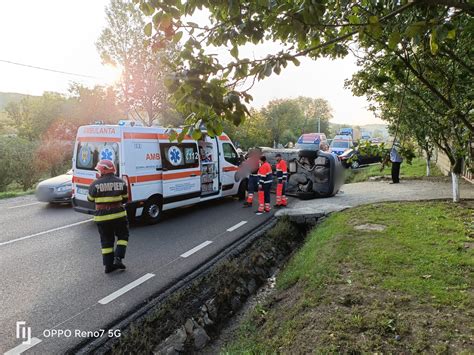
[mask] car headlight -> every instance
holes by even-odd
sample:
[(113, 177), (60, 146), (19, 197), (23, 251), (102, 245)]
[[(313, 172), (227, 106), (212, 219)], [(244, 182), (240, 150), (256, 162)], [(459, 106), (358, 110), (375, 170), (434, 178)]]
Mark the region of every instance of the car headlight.
[(62, 185), (56, 188), (56, 191), (59, 192), (65, 192), (72, 191), (72, 184), (65, 184), (67, 185)]

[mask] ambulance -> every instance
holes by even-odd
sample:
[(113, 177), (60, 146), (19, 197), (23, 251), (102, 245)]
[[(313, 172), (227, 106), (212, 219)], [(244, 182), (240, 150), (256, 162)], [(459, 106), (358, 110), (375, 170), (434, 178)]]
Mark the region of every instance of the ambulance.
[(230, 138), (225, 134), (213, 138), (204, 132), (201, 140), (195, 140), (187, 135), (182, 142), (170, 141), (169, 130), (162, 127), (148, 127), (138, 126), (132, 122), (121, 122), (117, 125), (91, 125), (79, 127), (76, 139), (73, 158), (73, 196), (72, 201), (74, 209), (79, 212), (93, 214), (95, 209), (95, 205), (87, 200), (88, 188), (98, 175), (94, 168), (99, 160), (104, 159), (113, 161), (117, 169), (117, 176), (121, 177), (128, 184), (129, 200), (126, 206), (129, 218), (142, 217), (148, 224), (158, 223), (163, 211), (228, 196), (245, 194), (246, 181), (237, 179), (236, 174), (240, 161), (240, 157)]

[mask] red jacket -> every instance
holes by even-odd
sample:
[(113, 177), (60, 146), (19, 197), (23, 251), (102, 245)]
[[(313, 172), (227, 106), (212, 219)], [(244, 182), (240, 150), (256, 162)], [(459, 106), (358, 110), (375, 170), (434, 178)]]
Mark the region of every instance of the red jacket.
[(286, 161), (282, 159), (281, 161), (276, 164), (276, 173), (277, 177), (282, 177), (287, 175), (288, 170)]
[(272, 170), (271, 166), (267, 161), (260, 166), (258, 170), (259, 180), (260, 183), (266, 183), (264, 184), (271, 183), (272, 183)]

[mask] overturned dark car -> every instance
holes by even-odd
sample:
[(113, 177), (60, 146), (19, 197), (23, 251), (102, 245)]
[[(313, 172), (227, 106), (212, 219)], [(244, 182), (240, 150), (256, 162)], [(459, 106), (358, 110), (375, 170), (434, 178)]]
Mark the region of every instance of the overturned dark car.
[(278, 149), (268, 148), (261, 148), (262, 152), (267, 158), (270, 164), (274, 167), (276, 163), (276, 155), (281, 154), (282, 158), (288, 162), (289, 177), (286, 190), (287, 195), (295, 196), (301, 199), (308, 199), (326, 197), (330, 197), (336, 195), (344, 181), (344, 170), (339, 160), (335, 155), (319, 150)]

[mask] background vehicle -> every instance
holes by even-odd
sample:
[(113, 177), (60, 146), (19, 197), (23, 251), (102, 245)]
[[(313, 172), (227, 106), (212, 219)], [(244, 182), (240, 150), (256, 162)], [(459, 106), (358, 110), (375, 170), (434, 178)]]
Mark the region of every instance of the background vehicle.
[(302, 134), (297, 141), (296, 145), (295, 146), (296, 149), (305, 150), (319, 150), (320, 144), (324, 142), (327, 143), (327, 139), (325, 134), (323, 133), (309, 133), (305, 134)]
[(42, 181), (37, 185), (35, 194), (37, 199), (42, 202), (57, 203), (70, 203), (72, 196), (72, 182), (73, 172), (74, 171), (70, 170), (64, 174)]
[(230, 138), (224, 134), (212, 138), (206, 134), (198, 141), (187, 135), (182, 142), (170, 141), (168, 130), (162, 127), (141, 127), (123, 123), (119, 125), (93, 125), (79, 127), (77, 135), (73, 160), (74, 172), (73, 182), (74, 194), (72, 201), (75, 211), (92, 214), (95, 205), (87, 200), (88, 187), (96, 177), (95, 167), (99, 159), (113, 160), (117, 168), (117, 174), (128, 183), (129, 197), (127, 207), (128, 217), (141, 216), (149, 223), (157, 223), (163, 210), (185, 206), (226, 196), (237, 195), (245, 190), (244, 182), (234, 178), (240, 162), (240, 158)]
[(350, 136), (353, 141), (357, 140), (361, 138), (361, 133), (359, 129), (357, 128), (348, 127), (346, 128), (342, 128), (338, 131), (338, 135), (349, 136)]
[(288, 165), (289, 175), (286, 191), (287, 195), (295, 196), (301, 199), (308, 199), (334, 196), (338, 191), (343, 182), (344, 175), (338, 158), (331, 154), (318, 150), (279, 149), (265, 148), (261, 148), (262, 152), (273, 167), (276, 163), (276, 154), (281, 154), (282, 158), (287, 161)]
[(376, 152), (372, 152), (369, 150), (362, 152), (357, 148), (355, 148), (347, 151), (340, 155), (339, 158), (343, 166), (342, 167), (355, 169), (361, 166), (381, 162), (382, 160), (382, 156)]
[(335, 154), (340, 155), (353, 147), (353, 143), (352, 139), (348, 136), (340, 135), (336, 135), (333, 139), (330, 146), (330, 151)]

